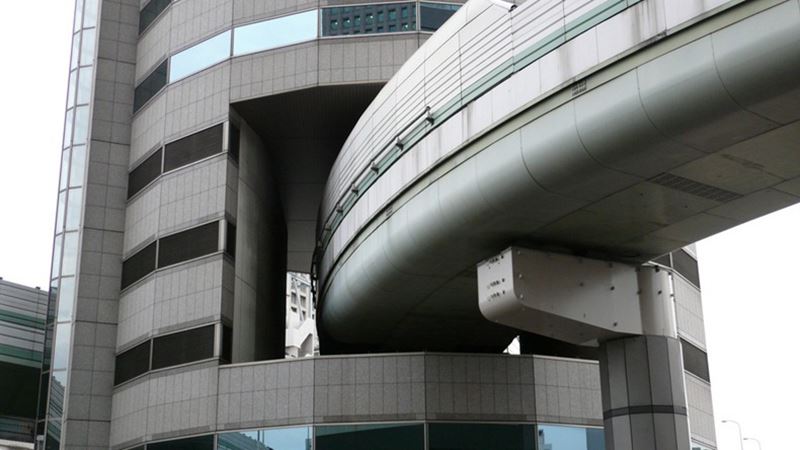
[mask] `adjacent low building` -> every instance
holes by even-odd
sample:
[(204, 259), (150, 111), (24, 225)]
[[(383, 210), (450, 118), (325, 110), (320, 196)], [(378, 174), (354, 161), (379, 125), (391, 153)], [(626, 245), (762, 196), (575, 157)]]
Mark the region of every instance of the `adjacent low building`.
[(33, 443), (39, 381), (45, 347), (44, 333), (48, 302), (48, 293), (40, 288), (31, 288), (0, 279), (0, 448), (7, 446), (15, 448), (11, 442)]

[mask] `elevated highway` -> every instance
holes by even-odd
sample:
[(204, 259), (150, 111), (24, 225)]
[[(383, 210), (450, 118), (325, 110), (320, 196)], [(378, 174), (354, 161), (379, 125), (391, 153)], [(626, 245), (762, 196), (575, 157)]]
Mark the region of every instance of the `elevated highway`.
[(517, 331), (485, 320), (478, 310), (475, 265), (512, 245), (636, 264), (800, 201), (800, 1), (529, 0), (512, 9), (488, 0), (471, 0), (419, 49), (377, 96), (352, 131), (332, 169), (321, 206), (316, 263), (323, 344), (381, 349), (500, 350)]

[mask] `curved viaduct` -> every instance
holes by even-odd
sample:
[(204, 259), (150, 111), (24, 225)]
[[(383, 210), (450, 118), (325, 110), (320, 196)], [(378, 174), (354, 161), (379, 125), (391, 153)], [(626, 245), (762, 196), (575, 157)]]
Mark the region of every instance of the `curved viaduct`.
[(528, 1), (513, 9), (488, 0), (472, 0), (414, 54), (381, 91), (354, 128), (334, 164), (323, 197), (317, 250), (322, 331), (335, 342), (389, 349), (415, 348), (501, 350), (516, 331), (483, 319), (477, 306), (476, 264), (513, 245), (638, 264), (800, 200), (800, 4), (796, 1), (706, 2), (639, 1)]

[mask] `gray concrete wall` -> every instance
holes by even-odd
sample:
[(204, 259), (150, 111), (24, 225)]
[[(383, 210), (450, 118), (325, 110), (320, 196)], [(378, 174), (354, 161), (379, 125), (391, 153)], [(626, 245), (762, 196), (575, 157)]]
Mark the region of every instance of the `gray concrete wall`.
[(530, 356), (411, 353), (326, 357), (251, 363), (214, 367), (188, 367), (152, 373), (115, 390), (111, 448), (119, 449), (151, 440), (217, 431), (306, 424), (442, 420), (447, 421), (538, 422), (601, 426), (602, 418), (598, 363), (560, 358)]
[(233, 362), (241, 362), (279, 358), (284, 356), (285, 315), (286, 228), (268, 152), (258, 135), (242, 120), (234, 120), (241, 131), (240, 146), (240, 160), (237, 172), (238, 182), (236, 216), (237, 236), (233, 329)]

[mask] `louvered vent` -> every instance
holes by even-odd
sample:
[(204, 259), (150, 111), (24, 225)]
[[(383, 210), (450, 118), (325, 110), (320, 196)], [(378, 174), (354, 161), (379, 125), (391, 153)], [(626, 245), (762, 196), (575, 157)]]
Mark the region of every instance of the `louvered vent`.
[(667, 173), (663, 173), (651, 179), (651, 182), (673, 189), (691, 194), (700, 197), (720, 202), (728, 202), (738, 199), (741, 195), (709, 185), (701, 183), (679, 176)]

